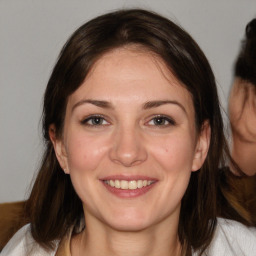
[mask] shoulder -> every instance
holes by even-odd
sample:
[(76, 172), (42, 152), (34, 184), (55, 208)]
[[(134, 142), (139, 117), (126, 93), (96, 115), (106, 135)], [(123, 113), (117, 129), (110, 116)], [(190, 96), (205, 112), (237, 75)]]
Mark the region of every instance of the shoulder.
[(230, 256), (240, 256), (244, 255), (249, 256), (255, 256), (256, 248), (256, 228), (249, 228), (238, 222), (226, 219), (218, 218), (218, 221), (214, 236), (209, 248), (207, 251), (207, 255)]
[(28, 225), (23, 226), (11, 239), (4, 248), (2, 252), (1, 251), (1, 256), (36, 256), (51, 256), (55, 255), (55, 250), (49, 251), (47, 251), (38, 244), (33, 238), (31, 234), (31, 229), (30, 224), (26, 224)]

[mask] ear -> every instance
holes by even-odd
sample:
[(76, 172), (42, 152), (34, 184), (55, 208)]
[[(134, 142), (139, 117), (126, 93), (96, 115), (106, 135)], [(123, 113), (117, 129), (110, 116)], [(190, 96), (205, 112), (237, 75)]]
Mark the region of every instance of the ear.
[(67, 157), (66, 150), (63, 141), (57, 137), (56, 133), (56, 129), (54, 124), (51, 124), (49, 128), (49, 136), (54, 148), (57, 159), (61, 167), (67, 175), (68, 173), (69, 175), (69, 171)]
[(197, 139), (197, 144), (195, 149), (195, 153), (192, 166), (192, 171), (196, 171), (200, 169), (202, 166), (206, 158), (208, 151), (210, 143), (211, 132), (211, 128), (208, 120), (203, 123), (203, 124), (199, 135)]

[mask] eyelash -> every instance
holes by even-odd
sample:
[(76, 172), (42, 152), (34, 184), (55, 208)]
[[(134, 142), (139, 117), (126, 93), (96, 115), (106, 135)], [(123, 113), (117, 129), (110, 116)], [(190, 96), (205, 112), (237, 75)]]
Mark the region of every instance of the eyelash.
[[(172, 118), (162, 115), (157, 115), (150, 119), (150, 121), (146, 123), (150, 126), (152, 126), (161, 127), (159, 126), (165, 127), (172, 126), (176, 125), (176, 123)], [(157, 124), (156, 122), (157, 120), (164, 121), (164, 124), (159, 124), (159, 123)], [(153, 120), (154, 124), (150, 124), (148, 123), (152, 122)], [(165, 123), (168, 122), (167, 124)]]
[[(165, 127), (172, 126), (176, 125), (176, 123), (172, 118), (162, 115), (157, 115), (152, 118), (146, 123), (148, 126)], [(103, 116), (99, 115), (92, 115), (94, 116), (90, 116), (81, 121), (81, 124), (88, 126), (94, 127), (101, 126), (105, 126), (109, 125), (109, 123)], [(150, 122), (153, 122), (153, 124), (150, 124)], [(160, 121), (158, 124), (157, 121)], [(167, 125), (166, 123), (167, 121)], [(162, 123), (163, 122), (165, 123)]]
[[(109, 125), (109, 121), (108, 123), (103, 116), (99, 115), (92, 115), (94, 116), (90, 116), (81, 121), (81, 124), (88, 126), (95, 127), (100, 126), (104, 126)], [(95, 120), (99, 120), (95, 123), (93, 123), (93, 121), (97, 121)], [(106, 124), (103, 124), (103, 122), (106, 122)], [(99, 121), (101, 123), (96, 123)], [(89, 123), (90, 122), (92, 123)]]

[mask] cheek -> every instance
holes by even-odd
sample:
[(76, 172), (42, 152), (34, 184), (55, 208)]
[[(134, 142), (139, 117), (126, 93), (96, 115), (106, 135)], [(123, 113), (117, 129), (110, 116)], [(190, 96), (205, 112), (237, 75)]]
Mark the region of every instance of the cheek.
[(88, 204), (89, 201), (91, 205), (94, 201), (94, 195), (98, 188), (95, 184), (95, 181), (98, 181), (98, 175), (99, 165), (102, 164), (105, 155), (107, 151), (106, 143), (101, 138), (101, 140), (94, 137), (86, 136), (84, 134), (80, 134), (77, 132), (69, 136), (66, 144), (67, 150), (68, 164), (70, 173), (70, 177), (75, 190), (78, 195), (84, 204)]
[(101, 160), (105, 154), (107, 150), (107, 143), (102, 140), (96, 139), (94, 138), (96, 137), (84, 136), (80, 135), (77, 133), (68, 139), (67, 144), (67, 148), (68, 164), (71, 171), (92, 171), (96, 169)]
[(194, 154), (193, 145), (190, 141), (192, 140), (187, 136), (182, 136), (176, 135), (178, 136), (171, 136), (162, 140), (153, 143), (151, 149), (151, 154), (156, 158), (163, 168), (167, 171), (169, 170), (173, 172), (177, 171), (179, 173), (182, 169), (191, 171), (193, 159)]

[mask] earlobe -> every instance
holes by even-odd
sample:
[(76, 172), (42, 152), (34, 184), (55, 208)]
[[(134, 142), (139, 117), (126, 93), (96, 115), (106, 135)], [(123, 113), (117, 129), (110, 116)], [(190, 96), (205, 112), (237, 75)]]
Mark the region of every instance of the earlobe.
[(56, 129), (54, 124), (51, 124), (49, 128), (49, 136), (54, 148), (55, 154), (58, 161), (61, 167), (66, 174), (69, 174), (69, 172), (67, 160), (67, 156), (66, 152), (65, 147), (62, 140), (57, 138), (56, 133)]
[(208, 120), (203, 123), (200, 134), (199, 134), (194, 157), (192, 167), (192, 171), (196, 171), (200, 169), (202, 166), (205, 160), (209, 149), (210, 143), (211, 132), (211, 128)]

